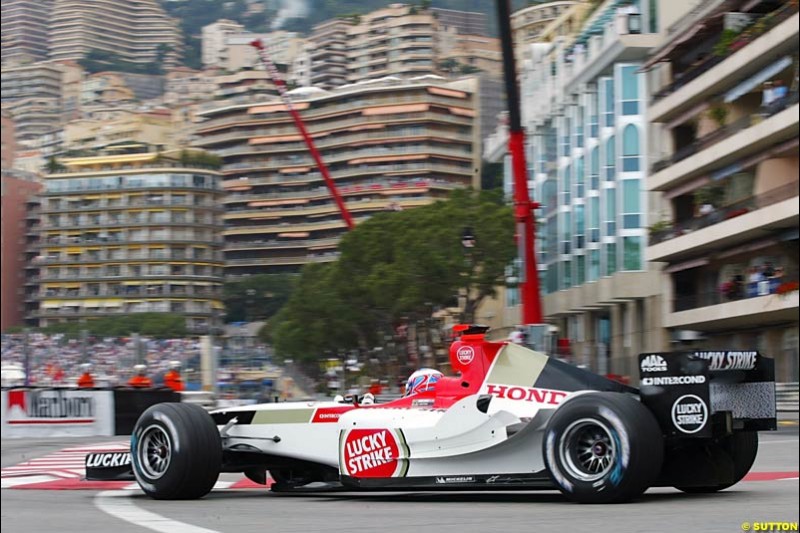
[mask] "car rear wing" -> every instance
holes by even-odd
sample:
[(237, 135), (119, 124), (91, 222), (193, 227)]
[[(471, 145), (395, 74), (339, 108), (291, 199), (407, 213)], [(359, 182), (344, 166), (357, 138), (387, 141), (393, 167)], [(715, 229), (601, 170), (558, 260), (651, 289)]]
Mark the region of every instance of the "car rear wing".
[(642, 353), (639, 357), (640, 377), (640, 395), (644, 404), (655, 414), (667, 437), (686, 438), (702, 438), (733, 431), (754, 430), (773, 430), (777, 428), (774, 360), (763, 356), (758, 351), (733, 350)]

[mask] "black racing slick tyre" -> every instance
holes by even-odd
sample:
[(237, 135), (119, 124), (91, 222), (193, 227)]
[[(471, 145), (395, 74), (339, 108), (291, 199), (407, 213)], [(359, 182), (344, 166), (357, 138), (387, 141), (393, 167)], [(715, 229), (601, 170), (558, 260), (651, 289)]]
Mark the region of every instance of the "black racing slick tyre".
[(161, 403), (148, 408), (138, 419), (131, 438), (131, 455), (134, 474), (139, 485), (145, 493), (155, 499), (168, 500), (193, 499), (201, 498), (211, 491), (219, 476), (222, 460), (222, 447), (219, 432), (212, 418), (202, 407), (193, 404), (171, 403)]
[(716, 442), (684, 452), (684, 458), (687, 453), (693, 453), (712, 462), (721, 456), (726, 455), (732, 460), (732, 478), (729, 482), (721, 483), (700, 484), (696, 486), (675, 486), (679, 490), (689, 493), (712, 493), (726, 489), (738, 483), (750, 470), (755, 460), (758, 450), (758, 434), (754, 431), (743, 431), (734, 433)]
[(637, 498), (655, 482), (662, 466), (664, 442), (660, 428), (652, 413), (634, 397), (622, 393), (599, 392), (583, 394), (569, 400), (556, 410), (547, 425), (543, 446), (545, 465), (552, 482), (570, 500), (581, 503), (621, 503)]

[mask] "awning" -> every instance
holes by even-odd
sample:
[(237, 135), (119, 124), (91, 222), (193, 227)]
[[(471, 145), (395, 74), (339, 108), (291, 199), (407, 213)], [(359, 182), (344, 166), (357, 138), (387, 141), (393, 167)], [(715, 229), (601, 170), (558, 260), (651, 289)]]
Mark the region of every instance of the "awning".
[(759, 240), (746, 244), (718, 253), (717, 258), (720, 259), (724, 259), (738, 255), (756, 251), (779, 243), (781, 241), (777, 238), (769, 238), (767, 239)]
[(99, 300), (86, 300), (82, 303), (84, 307), (100, 307), (103, 301)]
[(664, 269), (663, 273), (669, 274), (681, 271), (699, 267), (707, 265), (709, 262), (709, 258), (699, 258), (692, 260), (686, 261), (674, 264)]
[(145, 282), (139, 281), (126, 281), (122, 283), (122, 285), (127, 286), (138, 286), (143, 284)]
[(224, 310), (225, 308), (224, 304), (221, 302), (216, 301), (212, 301), (212, 307), (213, 309)]
[(42, 302), (41, 307), (47, 309), (57, 308), (61, 307), (62, 303), (61, 301), (46, 301)]
[(105, 303), (104, 301), (106, 307), (119, 307), (122, 305), (123, 301), (120, 299), (115, 299), (113, 300), (105, 300)]
[(672, 129), (699, 115), (705, 111), (710, 107), (709, 103), (704, 101), (697, 105), (692, 107), (686, 111), (685, 111), (672, 120), (664, 124), (665, 129)]
[(724, 97), (724, 102), (729, 103), (748, 93), (786, 68), (792, 65), (792, 57), (787, 55), (765, 68), (757, 74), (742, 82), (726, 93)]

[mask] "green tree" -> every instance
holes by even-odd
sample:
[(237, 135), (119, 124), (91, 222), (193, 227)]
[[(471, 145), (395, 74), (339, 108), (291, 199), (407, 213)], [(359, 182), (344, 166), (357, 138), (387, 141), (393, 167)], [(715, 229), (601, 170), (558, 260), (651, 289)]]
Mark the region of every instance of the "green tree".
[(88, 320), (84, 323), (71, 323), (57, 324), (41, 329), (46, 333), (64, 333), (73, 337), (79, 335), (81, 330), (86, 330), (93, 335), (105, 337), (118, 337), (127, 336), (133, 333), (138, 333), (148, 337), (165, 338), (179, 338), (187, 336), (186, 321), (184, 316), (179, 314), (155, 312), (151, 313), (135, 313), (120, 317), (106, 317)]
[[(317, 360), (327, 350), (367, 349), (378, 345), (401, 324), (427, 318), (433, 308), (455, 305), (460, 295), (464, 302), (463, 319), (471, 322), (480, 303), (494, 295), (498, 286), (504, 283), (505, 268), (516, 254), (513, 239), (514, 224), (511, 207), (502, 204), (502, 194), (498, 192), (455, 191), (448, 200), (407, 211), (378, 214), (343, 237), (339, 247), (342, 256), (335, 264), (305, 266), (294, 292), (269, 329), (278, 355)], [(467, 250), (461, 244), (464, 228), (471, 228), (476, 238), (475, 246)]]
[(223, 297), (226, 309), (226, 322), (232, 322), (268, 320), (280, 310), (288, 299), (293, 289), (297, 276), (284, 274), (262, 274), (249, 277), (243, 280), (227, 282), (223, 288)]

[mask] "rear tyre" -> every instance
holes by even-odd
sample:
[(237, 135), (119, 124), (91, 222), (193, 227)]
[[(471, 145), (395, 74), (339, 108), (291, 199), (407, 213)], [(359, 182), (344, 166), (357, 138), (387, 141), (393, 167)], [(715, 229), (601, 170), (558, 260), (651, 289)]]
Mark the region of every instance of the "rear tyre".
[(217, 480), (221, 469), (222, 447), (219, 432), (211, 416), (197, 404), (163, 403), (152, 406), (142, 414), (135, 425), (131, 439), (131, 455), (134, 474), (139, 485), (146, 494), (156, 499), (171, 500), (200, 498), (210, 492)]
[(584, 394), (569, 400), (556, 410), (546, 428), (543, 449), (546, 468), (552, 481), (568, 499), (581, 503), (613, 503), (629, 501), (639, 496), (656, 481), (663, 459), (663, 438), (657, 422), (648, 409), (633, 397), (622, 393), (599, 392)]
[(717, 457), (726, 454), (733, 462), (733, 473), (732, 482), (718, 483), (696, 486), (675, 486), (681, 491), (689, 493), (712, 493), (726, 489), (738, 483), (750, 470), (755, 460), (758, 450), (758, 434), (754, 431), (747, 431), (743, 432), (736, 432), (714, 443), (695, 449), (691, 453), (701, 454), (710, 461)]

